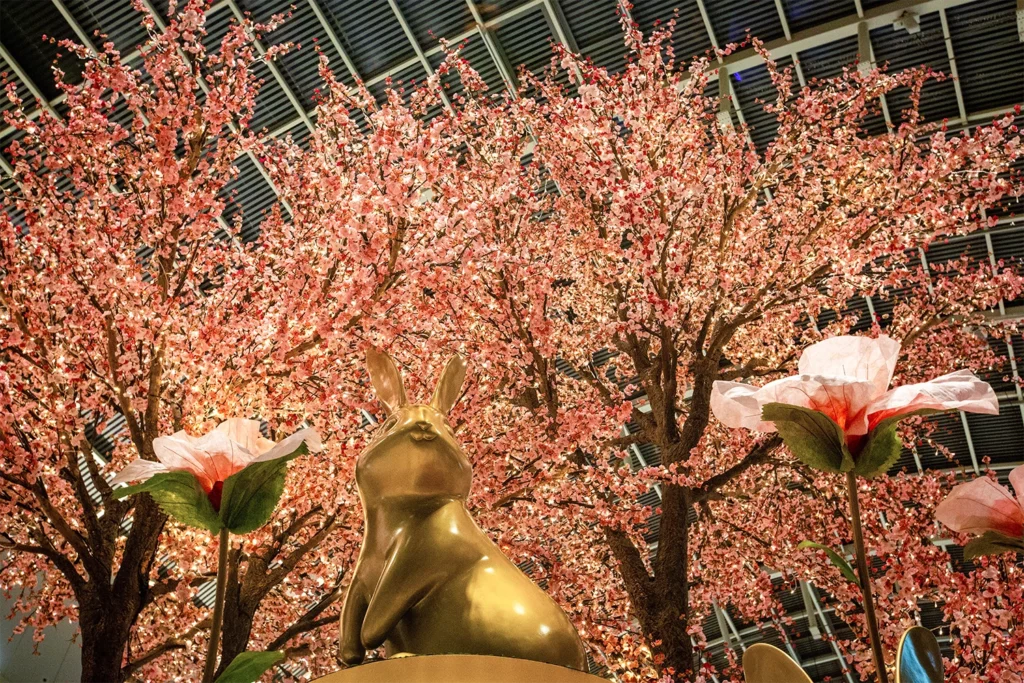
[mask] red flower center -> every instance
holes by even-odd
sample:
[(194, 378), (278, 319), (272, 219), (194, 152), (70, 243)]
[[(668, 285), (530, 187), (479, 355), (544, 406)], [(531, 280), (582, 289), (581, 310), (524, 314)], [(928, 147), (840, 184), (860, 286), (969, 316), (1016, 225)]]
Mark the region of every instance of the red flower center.
[(853, 457), (855, 458), (859, 456), (864, 446), (866, 445), (867, 435), (847, 435), (846, 440), (847, 446)]
[(213, 506), (214, 510), (219, 512), (220, 508), (224, 484), (224, 480), (219, 480), (213, 483), (215, 484), (207, 494), (208, 498)]

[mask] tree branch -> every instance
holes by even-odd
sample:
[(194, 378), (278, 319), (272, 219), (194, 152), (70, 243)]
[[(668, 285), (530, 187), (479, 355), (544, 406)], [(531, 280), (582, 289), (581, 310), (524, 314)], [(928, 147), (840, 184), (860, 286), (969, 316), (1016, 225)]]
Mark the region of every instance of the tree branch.
[(303, 633), (313, 630), (329, 623), (337, 622), (337, 616), (320, 617), (320, 614), (337, 601), (343, 593), (340, 586), (336, 586), (334, 590), (329, 593), (310, 609), (297, 621), (280, 635), (265, 648), (269, 650), (278, 650), (294, 637)]
[(631, 599), (639, 610), (646, 612), (650, 606), (652, 594), (652, 578), (645, 566), (639, 550), (626, 533), (620, 530), (604, 527), (606, 540), (615, 557), (619, 563), (619, 571), (628, 590)]
[(185, 648), (189, 640), (197, 633), (210, 627), (212, 621), (209, 617), (196, 623), (193, 627), (179, 635), (170, 638), (151, 649), (140, 657), (127, 663), (122, 669), (122, 677), (126, 678), (135, 671), (170, 651)]
[(705, 481), (701, 486), (693, 490), (692, 494), (694, 502), (700, 502), (706, 500), (721, 487), (727, 484), (748, 469), (753, 466), (767, 462), (772, 454), (782, 443), (781, 437), (776, 434), (752, 450), (740, 461), (727, 469)]

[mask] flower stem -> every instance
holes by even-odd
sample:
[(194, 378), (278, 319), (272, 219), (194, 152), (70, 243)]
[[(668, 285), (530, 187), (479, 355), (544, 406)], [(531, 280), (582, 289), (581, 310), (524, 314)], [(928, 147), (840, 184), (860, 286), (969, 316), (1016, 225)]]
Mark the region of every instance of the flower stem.
[(228, 565), (228, 553), (230, 541), (228, 528), (222, 528), (219, 537), (219, 552), (217, 574), (215, 602), (213, 607), (212, 624), (203, 678), (203, 683), (211, 683), (216, 669), (219, 642), (222, 624)]
[(885, 661), (877, 626), (868, 565), (863, 536), (858, 496), (857, 476), (852, 471), (847, 473), (847, 490), (850, 508), (854, 539), (858, 576), (863, 599), (866, 622), (872, 650), (873, 659), (879, 683), (888, 683)]

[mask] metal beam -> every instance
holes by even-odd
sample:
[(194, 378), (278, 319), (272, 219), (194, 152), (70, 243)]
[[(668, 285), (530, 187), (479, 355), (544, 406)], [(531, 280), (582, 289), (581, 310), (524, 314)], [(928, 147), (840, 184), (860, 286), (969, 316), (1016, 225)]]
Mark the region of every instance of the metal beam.
[[(712, 46), (717, 49), (719, 47), (710, 18), (703, 0), (696, 0), (697, 6), (707, 33), (710, 38)], [(719, 57), (719, 62), (722, 62)]]
[(340, 40), (336, 34), (319, 6), (317, 0), (307, 0), (318, 21), (341, 58), (353, 78), (358, 82), (362, 82), (362, 78), (359, 73), (353, 61), (343, 47)]
[(869, 315), (871, 319), (872, 325), (874, 325), (876, 321), (876, 313), (874, 307), (873, 302), (871, 297), (866, 295), (862, 298), (864, 298)]
[[(306, 112), (293, 90), (288, 85), (276, 64), (272, 60), (266, 59), (264, 62), (294, 108), (297, 112), (299, 117), (306, 126), (311, 132), (314, 130), (313, 125)], [(227, 5), (240, 23), (246, 19), (234, 0), (227, 0)], [(261, 41), (253, 38), (253, 44), (261, 56), (266, 56), (266, 50)]]
[(6, 175), (13, 179), (14, 177), (14, 169), (6, 159), (0, 154), (0, 170), (3, 170)]
[[(994, 252), (994, 246), (991, 233), (985, 231), (984, 236), (990, 264), (994, 270), (998, 265)], [(997, 305), (1001, 317), (1006, 315), (1005, 302), (1001, 297)]]
[[(775, 0), (777, 12), (786, 39), (791, 41), (792, 37), (787, 15), (781, 0)], [(800, 63), (799, 59), (793, 59), (794, 69), (801, 87), (805, 87), (807, 82)]]
[[(567, 50), (574, 53), (579, 52), (574, 39), (568, 26), (564, 21), (564, 17), (557, 5), (556, 0), (543, 0), (542, 5), (545, 16), (559, 43)], [(582, 84), (582, 74), (575, 62), (572, 67), (579, 84)]]
[(617, 0), (617, 6), (619, 10), (622, 14), (629, 22), (633, 22), (633, 18), (631, 12), (630, 3), (627, 2), (627, 0)]
[(51, 0), (53, 4), (67, 22), (83, 45), (84, 45), (94, 52), (99, 52), (99, 51), (84, 29), (64, 4), (62, 0)]
[(579, 49), (571, 30), (558, 4), (557, 0), (543, 0), (543, 6), (546, 14), (558, 40), (565, 47), (572, 52), (579, 52)]
[[(702, 664), (711, 664), (711, 658), (706, 656), (710, 654), (710, 646), (703, 649), (699, 649), (695, 640), (691, 635), (690, 637), (692, 651), (697, 655), (698, 662)], [(710, 675), (713, 683), (720, 683), (719, 679), (712, 668)]]
[[(638, 445), (634, 443), (629, 446), (641, 467), (646, 468), (650, 466), (646, 459), (643, 455)], [(652, 486), (657, 495), (659, 500), (663, 500), (663, 493), (661, 485), (655, 482)], [(628, 436), (630, 431), (623, 425), (623, 435)]]
[[(842, 18), (793, 34), (791, 39), (782, 38), (765, 44), (765, 48), (775, 60), (788, 56), (796, 58), (799, 52), (857, 35), (859, 23), (864, 22), (869, 30), (885, 26), (889, 26), (907, 10), (911, 10), (920, 15), (951, 8), (966, 4), (974, 0), (898, 0), (863, 12)], [(747, 49), (726, 57), (724, 63), (732, 73), (756, 66), (764, 61), (753, 49)]]
[[(485, 29), (492, 29), (506, 22), (531, 11), (543, 4), (543, 0), (530, 0), (483, 23)], [(386, 71), (365, 81), (364, 85), (368, 87), (384, 81), (389, 77), (419, 63), (419, 57), (415, 56), (397, 64)], [(477, 28), (475, 27), (447, 38), (449, 43), (456, 44), (478, 33)], [(300, 123), (300, 119), (294, 119), (270, 131), (270, 136), (276, 136)], [(424, 52), (427, 57), (443, 52), (443, 48), (439, 45)]]
[(791, 41), (792, 36), (786, 14), (781, 0), (775, 0), (775, 4), (782, 28), (786, 39)]
[(720, 632), (728, 645), (730, 641), (734, 641), (738, 648), (730, 645), (733, 649), (739, 649), (744, 653), (746, 650), (746, 644), (736, 628), (735, 624), (726, 611), (720, 607), (716, 601), (712, 601), (712, 607)]
[[(288, 202), (282, 198), (279, 190), (263, 164), (251, 150), (247, 150), (239, 155), (236, 159), (242, 156), (247, 156), (281, 203), (289, 215), (294, 215)], [(153, 19), (156, 26), (163, 33), (166, 29), (166, 23), (149, 0), (141, 0), (142, 4)], [(200, 77), (197, 82), (201, 90), (207, 95), (209, 94), (209, 87), (204, 79)], [(218, 220), (223, 228), (230, 234), (226, 221), (221, 216)], [(237, 132), (237, 128), (234, 123), (230, 121), (229, 126), (233, 131)], [(188, 62), (188, 55), (181, 55)]]
[(475, 0), (465, 0), (476, 25), (476, 29), (487, 50), (489, 55), (497, 68), (507, 89), (514, 98), (518, 98), (517, 86), (514, 76), (514, 70), (503, 50), (491, 30), (487, 28), (476, 4)]
[(934, 289), (931, 280), (930, 270), (927, 259), (926, 253), (923, 247), (918, 247), (919, 254), (921, 261), (921, 263), (927, 277), (926, 286), (929, 295), (934, 294)]
[(834, 630), (832, 627), (830, 618), (825, 613), (816, 589), (812, 584), (808, 583), (812, 605), (819, 621), (822, 625), (829, 637), (828, 640), (833, 650), (839, 661), (843, 673), (848, 683), (856, 683), (851, 673), (850, 669), (837, 644)]
[(775, 619), (773, 623), (781, 638), (790, 656), (798, 665), (802, 666), (801, 658), (793, 646), (793, 640), (781, 619)]
[[(867, 23), (862, 21), (858, 25), (858, 53), (860, 60), (859, 68), (862, 73), (867, 73), (876, 67), (876, 63), (873, 51), (873, 46), (870, 39), (870, 30)], [(888, 127), (892, 128), (892, 122), (886, 97), (884, 93), (879, 95), (879, 100), (884, 118)]]
[(940, 9), (939, 13), (943, 35), (949, 63), (950, 73), (953, 83), (957, 100), (961, 123), (967, 126), (968, 118), (965, 103), (958, 72), (954, 50), (945, 9)]
[[(428, 78), (434, 74), (434, 70), (400, 10), (395, 0), (388, 0), (388, 3), (394, 15), (398, 21), (408, 41), (412, 47), (419, 61), (422, 65)], [(451, 104), (442, 88), (439, 87), (439, 93), (445, 107), (449, 112), (453, 111)]]
[[(731, 102), (731, 110), (735, 112), (741, 125), (747, 125), (731, 80), (728, 76), (730, 70), (725, 68), (724, 77), (722, 68), (724, 64), (722, 56), (716, 56), (719, 65), (719, 98), (729, 97)], [(712, 45), (716, 50), (720, 47), (703, 0), (696, 0), (697, 5), (708, 36)], [(745, 134), (749, 143), (754, 144), (748, 130)], [(723, 80), (727, 86), (727, 91), (723, 93), (722, 86)], [(720, 110), (719, 115), (720, 122), (723, 117)]]
[(1, 43), (0, 45), (0, 55), (14, 73), (17, 78), (25, 85), (30, 92), (45, 109), (54, 116), (57, 117), (56, 112), (51, 104), (42, 92), (30, 78), (20, 65), (6, 49)]
[[(910, 448), (919, 474), (923, 474), (924, 470), (919, 454), (916, 447), (916, 444), (912, 444)], [(1022, 410), (1022, 414), (1024, 414), (1024, 410)]]
[(1007, 341), (1008, 358), (1010, 363), (1013, 377), (1015, 381), (1014, 383), (1022, 419), (1024, 421), (1024, 392), (1022, 390), (1018, 365), (1013, 346), (1011, 342)]
[(979, 463), (973, 441), (970, 428), (968, 423), (966, 413), (962, 411), (959, 411), (960, 420), (966, 436), (969, 452), (974, 470), (976, 475), (980, 475), (981, 472)]
[(825, 627), (824, 623), (819, 629), (818, 622), (821, 620), (817, 617), (814, 602), (814, 597), (811, 591), (810, 586), (806, 581), (800, 580), (798, 585), (808, 622), (808, 629), (811, 634), (813, 639), (818, 640), (822, 639), (822, 631)]

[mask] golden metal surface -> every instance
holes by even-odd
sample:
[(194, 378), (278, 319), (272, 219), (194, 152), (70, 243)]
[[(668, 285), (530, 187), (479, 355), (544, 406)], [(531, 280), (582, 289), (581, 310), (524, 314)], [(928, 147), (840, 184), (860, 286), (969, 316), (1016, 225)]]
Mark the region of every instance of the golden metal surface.
[[(370, 350), (366, 362), (375, 391), (387, 410), (388, 418), (356, 463), (356, 480), (365, 516), (365, 533), (361, 552), (341, 616), (341, 659), (348, 666), (362, 663), (366, 652), (384, 644), (386, 653), (492, 655), (538, 661), (585, 671), (586, 659), (583, 645), (571, 622), (553, 600), (514, 565), (476, 525), (465, 506), (471, 484), (471, 463), (457, 442), (445, 416), (459, 397), (467, 363), (457, 355), (445, 367), (430, 404), (408, 404), (400, 373), (390, 356)], [(456, 680), (447, 675), (429, 680)], [(412, 657), (394, 661), (411, 662), (420, 658)]]
[(896, 661), (896, 683), (942, 683), (944, 679), (944, 671), (943, 662), (939, 645), (935, 637), (930, 630), (919, 626), (915, 626), (907, 630), (901, 638), (897, 652)]
[(746, 683), (813, 683), (807, 675), (787, 654), (771, 645), (760, 643), (748, 647), (743, 656), (742, 663)]
[(383, 660), (341, 670), (318, 679), (313, 683), (607, 683), (604, 679), (572, 669), (528, 660), (476, 655), (436, 655)]

